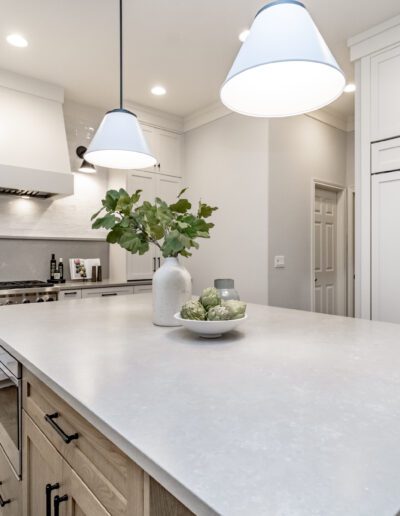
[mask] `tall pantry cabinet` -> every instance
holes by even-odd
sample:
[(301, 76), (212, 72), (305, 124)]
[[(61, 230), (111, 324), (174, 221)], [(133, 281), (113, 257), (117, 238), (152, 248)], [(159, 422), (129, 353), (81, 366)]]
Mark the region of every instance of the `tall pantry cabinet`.
[(400, 15), (349, 40), (352, 59), (355, 63), (356, 77), (356, 117), (355, 121), (356, 183), (356, 316), (377, 320), (400, 323), (400, 124)]
[[(182, 135), (143, 124), (142, 129), (151, 151), (158, 161), (156, 165), (147, 169), (139, 170), (110, 170), (109, 188), (115, 189), (124, 188), (131, 194), (138, 190), (142, 190), (141, 197), (141, 202), (146, 200), (153, 203), (157, 196), (169, 203), (174, 203), (181, 188), (182, 178)], [(163, 258), (157, 247), (152, 246), (149, 252), (142, 256), (131, 254), (113, 244), (110, 248), (110, 270), (112, 278), (124, 280), (151, 280), (155, 271), (163, 264)]]

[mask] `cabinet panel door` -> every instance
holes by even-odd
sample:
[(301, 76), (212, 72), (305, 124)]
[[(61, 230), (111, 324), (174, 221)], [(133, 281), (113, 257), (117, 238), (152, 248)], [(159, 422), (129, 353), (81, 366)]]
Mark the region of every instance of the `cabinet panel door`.
[(83, 289), (82, 298), (106, 297), (118, 296), (123, 295), (129, 295), (133, 294), (133, 287), (113, 287), (115, 288), (109, 287), (111, 288), (105, 288)]
[(399, 304), (400, 292), (400, 249), (398, 237), (400, 224), (400, 172), (391, 172), (393, 173), (381, 174), (372, 176), (372, 266), (372, 319), (396, 323), (400, 323), (400, 308)]
[[(24, 516), (37, 516), (46, 514), (46, 485), (49, 484), (53, 485), (59, 483), (59, 488), (52, 491), (51, 496), (51, 507), (55, 495), (62, 495), (65, 488), (62, 478), (62, 458), (42, 433), (32, 421), (28, 415), (23, 410), (23, 509)], [(60, 505), (60, 515), (65, 516), (65, 508)]]
[(400, 45), (390, 50), (381, 53), (371, 58), (371, 130), (372, 140), (379, 140), (400, 135)]
[(2, 448), (0, 446), (0, 494), (5, 504), (0, 510), (0, 516), (20, 516), (22, 513), (21, 483), (11, 466)]
[(158, 154), (159, 152), (158, 160), (160, 164), (160, 172), (164, 174), (180, 177), (181, 175), (181, 136), (172, 132), (164, 131), (158, 131)]
[(81, 289), (76, 289), (78, 290), (68, 290), (59, 292), (58, 299), (63, 301), (68, 300), (77, 299), (81, 299), (82, 295), (82, 293)]
[[(144, 279), (151, 279), (155, 270), (155, 265), (156, 259), (154, 246), (152, 247), (149, 252), (140, 257), (138, 254), (133, 255), (133, 254), (127, 252), (127, 280)], [(127, 182), (127, 189), (130, 194), (134, 193), (137, 190), (142, 190), (141, 198), (141, 202), (146, 201), (153, 202), (156, 195), (156, 175), (151, 173), (141, 172), (130, 172)]]
[(67, 516), (110, 516), (110, 514), (99, 501), (95, 496), (76, 474), (68, 465), (64, 460), (63, 465), (63, 475), (66, 485), (66, 492), (68, 496), (67, 505)]
[[(158, 155), (159, 153), (158, 137), (156, 129), (152, 127), (141, 124), (142, 131), (145, 139), (148, 145), (150, 152), (155, 158), (158, 163), (159, 159)], [(152, 171), (157, 171), (157, 165), (152, 165), (154, 166), (149, 167), (143, 170)]]

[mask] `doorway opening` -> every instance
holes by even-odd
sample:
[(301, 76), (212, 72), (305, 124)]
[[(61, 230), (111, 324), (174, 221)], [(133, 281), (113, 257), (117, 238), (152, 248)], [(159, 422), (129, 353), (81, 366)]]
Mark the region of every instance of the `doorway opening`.
[(353, 234), (351, 230), (353, 219), (348, 212), (355, 196), (351, 196), (344, 186), (313, 180), (312, 185), (312, 216), (311, 239), (312, 245), (311, 254), (312, 258), (311, 271), (311, 309), (316, 312), (337, 315), (354, 316), (353, 301), (354, 297), (351, 285), (353, 281), (347, 281), (350, 274), (352, 280), (354, 273), (353, 264)]

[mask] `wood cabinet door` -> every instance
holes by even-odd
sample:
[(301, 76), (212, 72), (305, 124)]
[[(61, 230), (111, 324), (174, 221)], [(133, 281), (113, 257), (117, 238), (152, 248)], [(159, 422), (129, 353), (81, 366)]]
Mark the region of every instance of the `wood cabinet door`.
[[(137, 254), (132, 254), (127, 252), (127, 280), (144, 279), (151, 279), (156, 268), (156, 253), (155, 248), (153, 245), (149, 252), (141, 256)], [(130, 173), (127, 182), (127, 191), (131, 194), (138, 190), (142, 190), (140, 202), (147, 201), (153, 203), (156, 195), (156, 175), (148, 172), (135, 171)]]
[(0, 516), (21, 516), (22, 512), (21, 483), (11, 466), (2, 448), (0, 446), (0, 499), (4, 504), (2, 508), (0, 508)]
[(68, 497), (66, 501), (66, 516), (110, 516), (110, 514), (103, 506), (95, 496), (83, 482), (77, 474), (68, 465), (64, 460), (63, 465), (63, 478), (65, 482), (65, 491)]
[[(44, 516), (47, 514), (53, 514), (53, 504), (54, 496), (58, 495), (62, 495), (65, 488), (62, 476), (62, 467), (63, 459), (33, 422), (27, 414), (23, 410), (23, 512), (24, 516)], [(54, 488), (50, 494), (50, 496), (46, 496), (46, 487), (48, 484), (54, 486)], [(60, 506), (60, 516), (66, 516), (65, 507)]]

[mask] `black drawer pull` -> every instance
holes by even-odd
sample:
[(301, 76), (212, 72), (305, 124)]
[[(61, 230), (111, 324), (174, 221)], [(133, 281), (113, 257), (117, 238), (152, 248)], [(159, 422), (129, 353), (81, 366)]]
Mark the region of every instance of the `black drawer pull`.
[(46, 414), (45, 419), (62, 438), (64, 442), (68, 444), (69, 443), (73, 440), (77, 440), (79, 436), (78, 433), (75, 433), (70, 435), (66, 434), (54, 420), (58, 418), (60, 413), (56, 412), (50, 415)]
[[(3, 507), (8, 504), (11, 503), (11, 499), (4, 500), (0, 494), (0, 507)], [(0, 482), (0, 485), (2, 485), (2, 482)]]
[(60, 497), (61, 496), (56, 495), (54, 499), (54, 516), (59, 516), (59, 505), (63, 502), (67, 501), (68, 499), (68, 495), (64, 495)]
[(54, 484), (47, 484), (45, 489), (46, 493), (46, 516), (51, 516), (51, 494), (53, 490), (59, 489), (60, 486), (58, 482)]
[(112, 296), (116, 296), (119, 295), (115, 292), (111, 293), (102, 293), (101, 296), (104, 297)]

